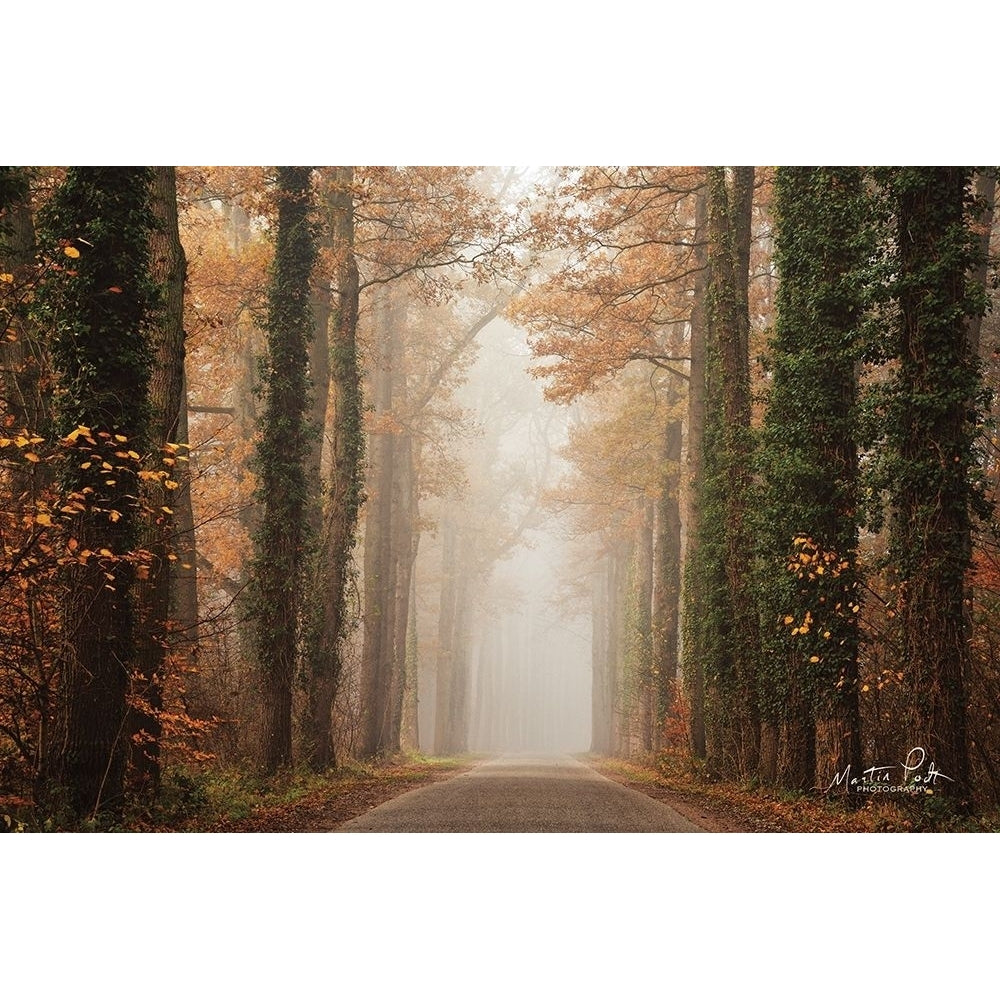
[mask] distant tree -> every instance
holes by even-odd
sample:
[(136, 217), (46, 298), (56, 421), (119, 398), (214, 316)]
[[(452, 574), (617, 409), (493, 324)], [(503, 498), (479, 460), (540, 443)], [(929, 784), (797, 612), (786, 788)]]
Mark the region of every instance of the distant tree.
[(146, 448), (149, 416), (148, 391), (153, 360), (149, 324), (157, 294), (150, 278), (150, 234), (155, 224), (150, 209), (151, 170), (137, 167), (73, 167), (42, 213), (38, 244), (54, 263), (36, 298), (35, 317), (51, 331), (52, 353), (61, 388), (56, 400), (57, 429), (69, 445), (61, 479), (73, 513), (65, 514), (79, 556), (64, 566), (62, 695), (59, 738), (50, 777), (65, 788), (71, 805), (80, 818), (121, 808), (127, 748), (126, 701), (135, 649), (134, 549), (140, 535), (138, 458)]
[(276, 174), (277, 219), (275, 233), (275, 254), (269, 284), (266, 322), (267, 350), (261, 373), (264, 406), (257, 456), (259, 519), (254, 536), (254, 551), (249, 587), (249, 607), (255, 656), (262, 680), (264, 768), (272, 774), (292, 761), (292, 696), (297, 658), (306, 536), (307, 487), (306, 462), (309, 451), (309, 394), (308, 349), (313, 327), (310, 299), (310, 279), (317, 251), (311, 218), (312, 202), (311, 169), (307, 167), (278, 167)]

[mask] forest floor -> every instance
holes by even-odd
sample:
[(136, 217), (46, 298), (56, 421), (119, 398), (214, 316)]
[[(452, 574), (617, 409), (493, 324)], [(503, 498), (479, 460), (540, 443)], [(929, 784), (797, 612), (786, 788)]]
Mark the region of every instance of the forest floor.
[[(326, 832), (407, 791), (462, 774), (484, 761), (483, 756), (436, 758), (410, 753), (376, 763), (345, 762), (342, 767), (319, 775), (299, 769), (265, 781), (234, 770), (208, 769), (201, 771), (169, 770), (165, 772), (161, 796), (153, 812), (132, 815), (114, 829), (141, 832)], [(582, 754), (577, 757), (605, 777), (668, 805), (702, 829), (713, 832), (1000, 832), (1000, 815), (994, 812), (971, 818), (956, 818), (942, 810), (943, 802), (874, 796), (862, 808), (850, 809), (840, 800), (722, 781), (709, 781), (693, 770), (685, 754), (667, 752), (654, 757), (624, 759)], [(0, 811), (14, 814), (6, 826), (26, 830), (66, 829), (50, 822), (32, 821), (26, 808), (23, 823), (15, 818), (22, 812), (11, 799)]]
[(456, 775), (476, 765), (481, 758), (433, 758), (405, 754), (391, 760), (371, 765), (351, 763), (322, 775), (294, 772), (255, 785), (243, 776), (221, 772), (208, 772), (195, 778), (181, 774), (167, 775), (157, 814), (130, 822), (127, 829), (139, 832), (324, 832), (410, 790)]
[(695, 773), (683, 755), (666, 753), (647, 760), (608, 758), (585, 754), (580, 758), (600, 773), (624, 785), (664, 802), (698, 825), (711, 832), (827, 832), (831, 833), (920, 832), (997, 832), (1000, 828), (1000, 816), (992, 814), (969, 818), (957, 818), (943, 811), (941, 801), (905, 799), (874, 796), (860, 808), (852, 809), (841, 801), (803, 793), (794, 793), (722, 781), (709, 781)]

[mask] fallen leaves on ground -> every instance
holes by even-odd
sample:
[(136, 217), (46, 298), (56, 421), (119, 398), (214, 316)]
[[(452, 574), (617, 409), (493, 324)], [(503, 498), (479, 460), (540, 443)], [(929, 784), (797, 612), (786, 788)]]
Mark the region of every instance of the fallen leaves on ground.
[(298, 794), (277, 782), (270, 791), (261, 794), (260, 801), (247, 816), (237, 817), (195, 815), (178, 823), (147, 826), (147, 830), (187, 832), (259, 832), (276, 833), (299, 832), (326, 832), (384, 802), (412, 789), (450, 777), (474, 765), (475, 760), (458, 758), (440, 759), (423, 758), (415, 760), (396, 760), (360, 769), (346, 768), (317, 779), (315, 786)]
[[(895, 800), (872, 798), (871, 802), (853, 810), (839, 800), (762, 788), (754, 788), (727, 781), (707, 782), (667, 754), (656, 765), (644, 761), (587, 756), (586, 762), (601, 774), (669, 805), (709, 832), (792, 832), (847, 833), (910, 832), (934, 827), (921, 825), (921, 820)], [(964, 820), (952, 830), (992, 830), (996, 828), (996, 816)]]

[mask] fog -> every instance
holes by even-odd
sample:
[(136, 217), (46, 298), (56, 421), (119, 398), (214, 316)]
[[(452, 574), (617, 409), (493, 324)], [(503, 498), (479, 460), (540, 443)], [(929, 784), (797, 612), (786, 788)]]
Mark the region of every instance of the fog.
[[(531, 359), (524, 332), (498, 318), (479, 335), (476, 358), (456, 396), (475, 430), (463, 443), (471, 472), (454, 509), (443, 508), (444, 517), (474, 514), (469, 525), (475, 551), (489, 554), (471, 581), (473, 606), (466, 645), (468, 749), (474, 752), (544, 751), (549, 752), (586, 752), (591, 740), (591, 665), (589, 601), (572, 586), (572, 540), (565, 518), (548, 507), (547, 495), (568, 469), (558, 451), (565, 442), (569, 410), (544, 400), (543, 383), (529, 375)], [(434, 664), (425, 662), (420, 680), (419, 727), (421, 749), (433, 749)]]

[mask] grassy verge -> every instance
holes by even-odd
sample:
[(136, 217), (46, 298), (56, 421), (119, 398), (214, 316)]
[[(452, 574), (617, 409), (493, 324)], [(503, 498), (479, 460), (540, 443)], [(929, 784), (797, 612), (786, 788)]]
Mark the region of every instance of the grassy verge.
[(850, 808), (844, 801), (815, 794), (795, 793), (724, 781), (709, 781), (700, 776), (683, 753), (672, 751), (647, 759), (588, 758), (588, 763), (607, 776), (674, 806), (699, 825), (720, 832), (1000, 832), (1000, 816), (995, 812), (974, 817), (959, 817), (948, 812), (942, 800), (921, 796), (917, 798), (872, 795), (860, 808)]
[(216, 832), (316, 832), (330, 829), (405, 791), (451, 776), (475, 763), (471, 758), (435, 758), (406, 753), (389, 760), (375, 763), (348, 761), (336, 769), (318, 775), (304, 769), (291, 771), (262, 782), (246, 775), (229, 772), (208, 772), (192, 785), (190, 776), (172, 775), (165, 784), (156, 812), (138, 829)]
[[(266, 779), (245, 768), (165, 768), (158, 802), (144, 810), (132, 809), (113, 830), (129, 832), (317, 832), (328, 830), (403, 792), (451, 776), (475, 764), (475, 757), (438, 758), (405, 753), (376, 763), (349, 761), (320, 775), (301, 767)], [(58, 818), (39, 816), (27, 801), (19, 800), (0, 809), (0, 831), (46, 832), (73, 829), (109, 829), (92, 823), (76, 828)]]

